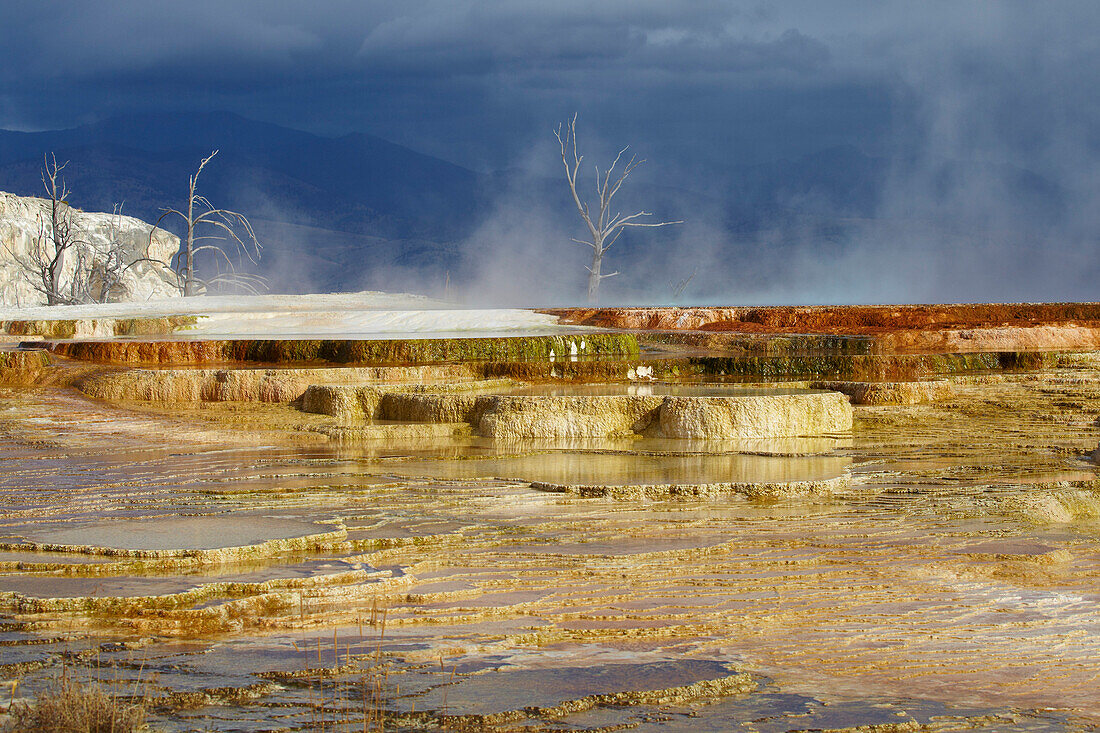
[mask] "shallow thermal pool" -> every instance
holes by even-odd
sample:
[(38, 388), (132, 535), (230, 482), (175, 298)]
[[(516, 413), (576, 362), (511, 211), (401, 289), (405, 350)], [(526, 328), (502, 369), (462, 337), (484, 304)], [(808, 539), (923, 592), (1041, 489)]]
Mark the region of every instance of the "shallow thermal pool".
[(88, 546), (136, 551), (211, 549), (250, 546), (276, 539), (303, 537), (330, 531), (333, 527), (293, 519), (236, 515), (232, 517), (205, 516), (197, 517), (118, 520), (86, 524), (74, 527), (33, 529), (25, 534), (26, 538), (34, 542), (53, 545)]

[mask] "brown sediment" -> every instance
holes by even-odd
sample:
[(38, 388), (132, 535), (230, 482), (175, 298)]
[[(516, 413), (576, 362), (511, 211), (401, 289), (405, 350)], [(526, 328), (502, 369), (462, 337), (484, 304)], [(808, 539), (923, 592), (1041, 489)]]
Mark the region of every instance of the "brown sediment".
[(0, 352), (39, 354), (12, 360), (13, 367), (0, 371), (0, 383), (26, 385), (47, 383), (72, 384), (92, 398), (116, 401), (144, 401), (170, 403), (207, 402), (292, 402), (301, 399), (307, 412), (381, 418), (377, 410), (383, 392), (411, 391), (410, 383), (425, 392), (463, 391), (523, 381), (542, 383), (613, 382), (638, 381), (634, 369), (643, 364), (652, 370), (652, 379), (677, 380), (704, 377), (736, 377), (782, 379), (826, 378), (883, 382), (971, 372), (1050, 368), (1060, 362), (1075, 364), (1086, 356), (1045, 352), (911, 355), (718, 356), (667, 359), (552, 363), (514, 362), (481, 362), (411, 366), (321, 368), (113, 369), (75, 362), (66, 362), (65, 379), (45, 380), (44, 364), (50, 363), (45, 352)]
[(603, 497), (632, 500), (677, 497), (713, 497), (735, 493), (750, 499), (765, 501), (775, 501), (804, 498), (814, 496), (830, 496), (851, 486), (851, 477), (847, 473), (836, 478), (811, 481), (669, 484), (645, 485), (578, 485), (532, 482), (531, 487), (546, 492), (574, 494), (584, 498)]
[[(644, 382), (656, 379), (674, 380), (704, 377), (734, 376), (769, 379), (780, 378), (793, 379), (810, 377), (863, 378), (874, 380), (913, 379), (978, 371), (1029, 370), (1052, 368), (1066, 355), (1053, 352), (993, 352), (988, 353), (902, 355), (859, 355), (837, 354), (765, 357), (737, 355), (721, 355), (613, 361), (585, 361), (561, 363), (514, 362), (490, 362), (447, 365), (379, 367), (377, 372), (358, 372), (342, 369), (308, 371), (272, 370), (266, 376), (250, 375), (234, 370), (214, 370), (189, 376), (188, 370), (158, 371), (167, 375), (178, 375), (184, 382), (214, 379), (224, 383), (286, 376), (294, 380), (294, 389), (312, 374), (316, 376), (309, 384), (349, 384), (376, 379), (399, 382), (459, 380), (513, 380), (537, 383)], [(143, 394), (156, 395), (156, 389), (143, 384), (159, 379), (151, 372), (118, 378), (137, 400)], [(186, 388), (201, 399), (218, 400), (221, 394), (232, 394), (231, 388), (204, 385)], [(635, 368), (643, 365), (653, 371), (648, 379), (638, 379)], [(121, 388), (106, 388), (102, 396), (108, 395)]]
[(636, 339), (627, 333), (587, 333), (583, 335), (557, 336), (515, 336), (484, 338), (342, 340), (242, 340), (47, 341), (44, 346), (54, 353), (85, 361), (118, 364), (176, 364), (263, 363), (267, 364), (322, 363), (376, 365), (415, 364), (478, 361), (548, 361), (568, 359), (572, 354), (585, 358), (637, 358), (639, 351)]
[[(623, 382), (719, 377), (761, 379), (822, 379), (864, 381), (907, 381), (977, 371), (1048, 369), (1060, 363), (1082, 363), (1088, 356), (1070, 352), (1020, 351), (925, 354), (868, 354), (835, 352), (801, 353), (797, 347), (790, 353), (772, 346), (767, 356), (731, 349), (708, 348), (706, 355), (627, 357), (617, 359), (565, 361), (478, 361), (448, 364), (357, 366), (339, 367), (288, 365), (258, 369), (241, 364), (216, 368), (169, 368), (174, 358), (190, 359), (194, 351), (207, 350), (213, 359), (218, 342), (182, 342), (183, 356), (165, 343), (147, 345), (155, 351), (164, 345), (166, 366), (158, 368), (122, 368), (52, 356), (42, 349), (0, 352), (0, 386), (74, 385), (96, 399), (176, 403), (193, 402), (288, 402), (300, 399), (311, 385), (339, 385), (384, 382), (417, 382), (431, 384), (485, 380), (515, 380), (540, 383)], [(117, 347), (127, 351), (133, 344), (116, 342), (54, 344), (56, 353), (84, 347), (110, 352)], [(643, 334), (639, 340), (648, 344), (653, 338), (665, 345), (679, 336), (663, 334), (651, 337)], [(637, 377), (637, 369), (643, 366), (650, 371), (646, 379)]]
[[(687, 357), (687, 365), (671, 367), (672, 374), (700, 374), (710, 376), (728, 376), (772, 379), (801, 378), (855, 381), (912, 381), (939, 375), (950, 375), (989, 371), (1039, 370), (1056, 367), (1062, 357), (1060, 352), (1008, 352), (979, 352), (948, 354), (900, 354), (880, 355), (820, 354), (764, 357), (752, 355), (706, 356)], [(660, 362), (655, 365), (655, 375), (664, 376)]]
[[(110, 368), (78, 362), (68, 362), (69, 366), (85, 364), (79, 371), (70, 368), (70, 383), (92, 398), (115, 401), (143, 401), (173, 403), (200, 402), (288, 402), (305, 399), (307, 412), (329, 412), (309, 406), (336, 399), (347, 400), (359, 388), (382, 392), (396, 389), (432, 392), (467, 391), (528, 381), (541, 382), (627, 381), (631, 370), (641, 363), (636, 360), (622, 361), (590, 361), (561, 364), (525, 362), (474, 362), (455, 364), (359, 367), (218, 368)], [(33, 383), (36, 372), (23, 377), (25, 384)], [(687, 361), (681, 362), (686, 376), (689, 372)], [(363, 392), (362, 397), (375, 392)]]
[(197, 323), (199, 317), (186, 315), (158, 317), (40, 320), (20, 320), (0, 321), (0, 332), (14, 336), (38, 336), (55, 339), (67, 339), (79, 337), (113, 337), (162, 336), (171, 334)]
[(870, 336), (766, 333), (733, 333), (692, 330), (684, 331), (640, 330), (634, 332), (642, 347), (659, 352), (671, 348), (706, 353), (748, 355), (762, 357), (785, 357), (823, 354), (836, 355), (853, 355), (876, 354), (883, 352), (880, 340)]
[(563, 323), (644, 331), (690, 332), (695, 335), (696, 343), (762, 354), (772, 349), (809, 351), (816, 350), (847, 353), (933, 353), (1089, 349), (1100, 347), (1100, 303), (1055, 303), (1051, 304), (987, 304), (867, 306), (794, 306), (703, 308), (581, 308), (544, 311), (559, 317)]
[(572, 308), (541, 311), (558, 316), (564, 322), (579, 325), (647, 330), (695, 330), (848, 335), (891, 333), (896, 331), (1010, 327), (1024, 328), (1041, 325), (1070, 324), (1100, 326), (1100, 303), (1022, 303), (1018, 304), (955, 304), (848, 306), (795, 306), (694, 308), (690, 307), (620, 308)]
[(355, 385), (383, 383), (378, 389), (386, 389), (385, 382), (406, 383), (405, 389), (411, 389), (410, 384), (421, 384), (430, 389), (460, 388), (480, 376), (482, 369), (466, 364), (440, 364), (436, 365), (413, 366), (323, 368), (239, 369), (140, 369), (106, 370), (79, 377), (73, 384), (85, 394), (96, 399), (113, 400), (140, 400), (158, 402), (289, 402), (300, 399), (312, 385)]

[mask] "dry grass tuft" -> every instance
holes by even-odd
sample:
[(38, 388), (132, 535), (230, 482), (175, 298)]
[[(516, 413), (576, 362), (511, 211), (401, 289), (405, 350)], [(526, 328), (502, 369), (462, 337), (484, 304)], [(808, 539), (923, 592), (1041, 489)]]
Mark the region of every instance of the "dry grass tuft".
[(147, 702), (144, 697), (113, 697), (102, 683), (82, 684), (66, 673), (40, 693), (33, 703), (14, 702), (9, 709), (7, 722), (0, 729), (0, 733), (132, 733), (146, 730)]

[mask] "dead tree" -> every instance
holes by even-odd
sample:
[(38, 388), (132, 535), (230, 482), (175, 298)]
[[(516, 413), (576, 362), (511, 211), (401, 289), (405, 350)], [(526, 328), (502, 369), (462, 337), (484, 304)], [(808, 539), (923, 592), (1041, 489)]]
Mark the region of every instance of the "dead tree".
[[(49, 221), (39, 218), (37, 235), (27, 253), (19, 254), (8, 248), (9, 254), (26, 276), (34, 289), (45, 297), (47, 305), (70, 304), (80, 302), (82, 285), (77, 282), (79, 273), (86, 263), (86, 256), (82, 250), (86, 245), (68, 202), (70, 192), (61, 173), (69, 162), (58, 165), (54, 154), (45, 155), (41, 178), (49, 203)], [(65, 279), (66, 271), (73, 276), (67, 284)]]
[(595, 167), (596, 187), (599, 202), (598, 211), (594, 214), (588, 203), (582, 200), (577, 190), (577, 179), (583, 157), (579, 155), (576, 142), (576, 114), (563, 132), (562, 124), (554, 132), (560, 145), (561, 155), (571, 193), (577, 208), (589, 231), (591, 241), (573, 238), (573, 241), (591, 247), (593, 251), (592, 266), (585, 268), (589, 271), (587, 294), (589, 304), (597, 304), (600, 281), (616, 275), (618, 271), (606, 274), (601, 273), (603, 256), (627, 227), (658, 227), (682, 223), (682, 221), (648, 222), (636, 221), (641, 218), (652, 216), (649, 212), (641, 211), (624, 216), (620, 213), (611, 213), (612, 200), (632, 171), (646, 161), (633, 155), (619, 173), (615, 171), (629, 147), (624, 147), (618, 154), (606, 172), (601, 173), (599, 166)]
[(113, 294), (117, 294), (127, 272), (140, 263), (148, 263), (159, 268), (168, 268), (169, 264), (149, 257), (132, 256), (122, 241), (122, 205), (116, 205), (108, 227), (106, 242), (98, 245), (91, 241), (95, 236), (83, 227), (68, 203), (70, 191), (61, 175), (68, 162), (59, 165), (52, 154), (46, 157), (42, 177), (49, 204), (48, 216), (38, 214), (37, 235), (32, 238), (26, 252), (18, 252), (6, 245), (2, 245), (34, 290), (44, 297), (48, 305), (93, 303), (106, 303)]
[(83, 298), (85, 302), (106, 303), (122, 284), (126, 273), (140, 263), (147, 263), (163, 270), (169, 267), (165, 262), (149, 257), (139, 257), (130, 259), (123, 243), (121, 234), (122, 230), (123, 204), (116, 204), (113, 209), (111, 222), (108, 227), (107, 240), (99, 256), (87, 266), (85, 276), (81, 278), (85, 289)]
[(697, 269), (693, 271), (691, 275), (678, 281), (669, 281), (669, 287), (672, 294), (671, 302), (676, 304), (684, 291), (697, 274)]
[[(260, 276), (239, 270), (246, 260), (254, 264), (259, 261), (261, 246), (248, 219), (241, 213), (227, 209), (215, 208), (207, 198), (197, 193), (198, 180), (205, 166), (219, 151), (215, 150), (201, 161), (196, 172), (189, 180), (189, 192), (186, 212), (166, 207), (150, 233), (150, 240), (162, 221), (172, 215), (180, 217), (186, 226), (186, 233), (182, 239), (180, 251), (174, 256), (172, 266), (179, 280), (182, 294), (188, 296), (207, 291), (212, 287), (223, 286), (255, 294), (264, 288), (265, 280)], [(200, 279), (196, 273), (196, 255), (208, 252), (216, 271), (210, 278)]]
[(138, 261), (127, 263), (124, 249), (120, 240), (122, 205), (116, 204), (113, 210), (111, 222), (108, 229), (107, 240), (101, 259), (94, 263), (87, 278), (88, 298), (94, 302), (106, 303), (112, 293), (122, 282), (123, 274)]

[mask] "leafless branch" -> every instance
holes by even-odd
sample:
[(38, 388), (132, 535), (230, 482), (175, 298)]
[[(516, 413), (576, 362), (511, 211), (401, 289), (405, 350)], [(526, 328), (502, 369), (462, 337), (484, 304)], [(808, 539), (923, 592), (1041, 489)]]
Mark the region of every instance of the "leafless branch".
[(46, 154), (40, 177), (48, 202), (48, 219), (39, 215), (37, 233), (25, 254), (17, 254), (10, 248), (5, 248), (33, 289), (44, 297), (48, 305), (84, 302), (87, 296), (86, 274), (93, 257), (83, 250), (90, 246), (84, 239), (68, 200), (70, 192), (63, 175), (68, 162), (58, 163), (55, 154)]
[(697, 269), (692, 272), (691, 275), (677, 282), (670, 281), (669, 286), (672, 293), (672, 299), (674, 302), (679, 299), (684, 291), (697, 274)]
[(585, 267), (589, 271), (588, 288), (588, 299), (590, 303), (597, 303), (600, 280), (619, 274), (619, 272), (601, 275), (602, 258), (607, 249), (615, 243), (626, 227), (659, 227), (682, 223), (682, 221), (640, 222), (639, 218), (652, 216), (650, 212), (641, 211), (625, 216), (618, 213), (612, 214), (612, 200), (632, 172), (646, 161), (633, 155), (623, 166), (619, 167), (629, 147), (622, 148), (607, 169), (602, 171), (599, 166), (595, 166), (595, 179), (598, 211), (594, 217), (588, 202), (581, 199), (577, 189), (577, 179), (583, 158), (578, 151), (576, 133), (577, 114), (565, 125), (559, 124), (554, 133), (559, 143), (561, 158), (573, 200), (580, 215), (591, 235), (591, 242), (573, 238), (572, 241), (592, 247), (593, 251), (593, 261), (591, 267)]
[[(225, 285), (254, 293), (266, 281), (260, 277), (239, 272), (237, 268), (247, 260), (254, 264), (259, 261), (262, 247), (250, 222), (245, 215), (232, 210), (217, 208), (204, 196), (197, 193), (198, 180), (205, 167), (219, 151), (215, 150), (201, 161), (195, 173), (189, 180), (188, 203), (186, 213), (178, 209), (164, 208), (149, 239), (167, 216), (178, 216), (186, 227), (180, 250), (172, 259), (172, 266), (178, 277), (183, 295), (191, 296), (213, 285)], [(196, 275), (196, 254), (209, 253), (216, 271), (214, 276), (204, 280)], [(201, 242), (219, 242), (219, 244), (197, 244)]]

